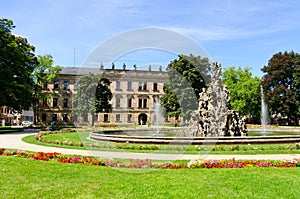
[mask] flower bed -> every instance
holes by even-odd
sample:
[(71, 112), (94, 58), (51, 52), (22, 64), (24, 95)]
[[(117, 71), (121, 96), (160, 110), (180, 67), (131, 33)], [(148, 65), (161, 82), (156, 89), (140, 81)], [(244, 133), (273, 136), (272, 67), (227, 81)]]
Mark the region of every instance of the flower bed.
[(254, 161), (236, 161), (235, 159), (231, 159), (229, 160), (197, 160), (191, 161), (189, 162), (187, 167), (190, 168), (240, 168), (247, 168), (274, 167), (300, 167), (300, 160), (284, 161), (267, 161), (269, 160), (262, 161), (258, 160)]
[(56, 161), (61, 163), (80, 164), (86, 164), (100, 166), (107, 166), (121, 168), (134, 168), (173, 169), (189, 168), (192, 169), (201, 168), (205, 169), (222, 168), (251, 168), (274, 167), (293, 167), (300, 167), (300, 159), (296, 159), (289, 161), (280, 161), (282, 160), (274, 161), (265, 160), (263, 161), (259, 160), (253, 161), (239, 161), (234, 159), (224, 160), (193, 160), (187, 163), (186, 162), (174, 163), (154, 163), (149, 159), (144, 160), (138, 159), (130, 159), (128, 163), (116, 161), (111, 159), (102, 159), (93, 157), (77, 156), (65, 155), (55, 152), (51, 153), (39, 152), (14, 151), (7, 150), (3, 148), (0, 148), (0, 156), (14, 156), (31, 159), (45, 161)]

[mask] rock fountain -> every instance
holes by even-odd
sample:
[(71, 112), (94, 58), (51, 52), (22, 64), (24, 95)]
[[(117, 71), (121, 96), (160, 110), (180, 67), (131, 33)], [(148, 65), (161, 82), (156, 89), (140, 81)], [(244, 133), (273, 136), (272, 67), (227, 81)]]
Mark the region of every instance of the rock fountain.
[(230, 110), (230, 102), (229, 93), (225, 87), (222, 83), (221, 76), (221, 65), (218, 63), (213, 63), (211, 73), (211, 82), (206, 90), (204, 88), (200, 94), (198, 110), (194, 111), (189, 122), (189, 129), (192, 136), (218, 137), (221, 136), (241, 136), (246, 135), (247, 132), (245, 122), (239, 116), (238, 112), (234, 110)]

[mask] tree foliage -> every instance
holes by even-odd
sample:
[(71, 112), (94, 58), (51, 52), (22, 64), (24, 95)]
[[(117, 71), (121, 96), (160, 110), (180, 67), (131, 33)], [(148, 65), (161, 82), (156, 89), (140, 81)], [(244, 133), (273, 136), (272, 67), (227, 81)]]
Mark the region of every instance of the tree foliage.
[(33, 106), (35, 118), (35, 123), (37, 122), (37, 118), (39, 118), (37, 108), (37, 102), (48, 98), (53, 97), (54, 93), (46, 92), (42, 92), (43, 86), (46, 85), (51, 82), (58, 77), (61, 71), (62, 70), (60, 66), (53, 66), (53, 58), (51, 55), (47, 54), (43, 56), (39, 55), (38, 56), (38, 64), (35, 68), (32, 74), (32, 77), (34, 84), (33, 92), (34, 94)]
[(107, 112), (105, 113), (111, 112), (111, 104), (109, 103), (112, 98), (112, 93), (110, 89), (109, 88), (110, 83), (109, 79), (105, 78), (106, 77), (101, 77), (96, 88), (95, 99), (95, 105), (96, 113), (98, 113)]
[(164, 90), (165, 94), (161, 98), (161, 102), (167, 114), (176, 118), (180, 115), (188, 118), (192, 112), (198, 108), (198, 101), (200, 92), (202, 92), (202, 88), (206, 88), (209, 80), (208, 76), (210, 68), (210, 64), (208, 58), (202, 58), (199, 56), (193, 56), (179, 55), (178, 58), (171, 62), (167, 67), (168, 77), (168, 81), (164, 85)]
[(111, 105), (108, 103), (111, 99), (112, 95), (111, 91), (108, 86), (110, 85), (110, 81), (106, 78), (89, 73), (78, 78), (77, 82), (79, 86), (77, 92), (73, 98), (73, 111), (75, 115), (87, 116), (88, 114), (92, 114), (92, 125), (94, 125), (94, 117), (95, 113), (104, 112), (109, 112), (111, 109)]
[(299, 103), (300, 99), (300, 55), (293, 52), (281, 52), (274, 54), (270, 60), (269, 59), (268, 65), (263, 67), (262, 71), (267, 74), (264, 75), (262, 84), (264, 91), (265, 99), (272, 114), (280, 115), (293, 119), (300, 117), (300, 107)]
[(34, 83), (32, 80), (32, 73), (34, 69), (38, 63), (37, 59), (34, 53), (35, 48), (28, 43), (27, 39), (12, 34), (12, 30), (15, 28), (12, 21), (7, 19), (0, 19), (0, 83), (1, 87), (0, 96), (0, 106), (6, 105), (16, 110), (20, 111), (24, 109), (28, 109), (31, 105), (33, 97), (32, 95), (32, 91)]
[(54, 61), (52, 56), (48, 54), (42, 56), (40, 55), (38, 55), (38, 63), (39, 63), (35, 69), (34, 70), (33, 74), (33, 78), (36, 88), (37, 89), (41, 89), (43, 85), (47, 84), (51, 82), (55, 79), (57, 78), (61, 71), (62, 70), (60, 66), (55, 66), (53, 65)]
[(222, 74), (223, 83), (227, 88), (230, 94), (230, 102), (231, 108), (238, 111), (241, 116), (247, 116), (260, 117), (260, 78), (256, 76), (253, 77), (251, 72), (249, 68), (247, 67), (243, 69), (240, 67), (236, 68), (234, 66), (224, 70)]

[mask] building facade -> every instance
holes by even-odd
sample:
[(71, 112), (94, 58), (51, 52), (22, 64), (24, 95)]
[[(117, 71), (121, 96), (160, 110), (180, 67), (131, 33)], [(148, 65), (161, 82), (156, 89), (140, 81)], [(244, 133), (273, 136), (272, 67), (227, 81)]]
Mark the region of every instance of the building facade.
[(35, 116), (38, 124), (44, 125), (48, 125), (53, 122), (61, 124), (71, 124), (78, 123), (78, 125), (90, 125), (92, 120), (92, 115), (90, 114), (78, 116), (74, 117), (72, 110), (72, 97), (76, 94), (79, 87), (77, 81), (80, 76), (90, 73), (97, 75), (101, 75), (109, 79), (111, 83), (109, 87), (112, 93), (112, 98), (110, 102), (112, 109), (110, 113), (95, 113), (95, 125), (105, 125), (109, 124), (122, 125), (129, 124), (144, 125), (148, 123), (152, 123), (157, 120), (155, 113), (155, 103), (159, 103), (160, 97), (164, 94), (163, 90), (163, 86), (167, 79), (167, 72), (161, 70), (157, 71), (147, 70), (127, 70), (123, 65), (123, 69), (115, 69), (113, 65), (112, 69), (94, 68), (63, 67), (58, 79), (57, 79), (43, 87), (43, 92), (51, 93), (52, 94), (50, 98), (40, 99)]

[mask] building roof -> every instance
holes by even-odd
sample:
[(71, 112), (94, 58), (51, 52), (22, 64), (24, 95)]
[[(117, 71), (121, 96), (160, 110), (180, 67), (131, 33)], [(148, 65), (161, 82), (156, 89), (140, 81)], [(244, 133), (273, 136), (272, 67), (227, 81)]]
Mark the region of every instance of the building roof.
[(97, 74), (99, 74), (99, 69), (97, 68), (90, 68), (74, 67), (62, 67), (62, 69), (61, 74), (68, 75), (82, 75), (90, 73)]
[(76, 67), (62, 67), (62, 69), (61, 74), (70, 75), (82, 75), (90, 73), (97, 74), (109, 73), (114, 72), (118, 72), (141, 73), (166, 73), (166, 71), (162, 71), (146, 70), (133, 70), (115, 69), (106, 69), (94, 68)]

